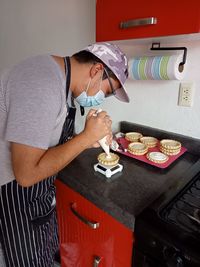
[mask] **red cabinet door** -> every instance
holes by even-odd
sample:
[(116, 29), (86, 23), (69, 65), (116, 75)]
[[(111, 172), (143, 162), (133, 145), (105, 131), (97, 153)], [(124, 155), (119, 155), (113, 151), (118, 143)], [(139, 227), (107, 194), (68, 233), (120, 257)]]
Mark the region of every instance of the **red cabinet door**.
[(58, 180), (56, 181), (57, 195), (57, 211), (59, 230), (61, 261), (62, 267), (78, 267), (76, 266), (85, 267), (95, 266), (104, 267), (131, 267), (131, 263), (133, 243), (133, 232), (117, 221), (80, 195)]
[[(194, 0), (169, 0), (165, 1), (155, 0), (145, 0), (141, 1), (131, 0), (120, 1), (112, 0), (96, 0), (96, 40), (99, 41), (120, 40), (151, 37), (174, 35), (193, 33), (199, 32), (200, 28), (199, 21), (200, 23), (200, 1)], [(121, 22), (139, 19), (150, 18), (153, 17), (157, 19), (157, 24), (149, 25), (140, 25), (140, 26), (123, 29), (119, 26)]]

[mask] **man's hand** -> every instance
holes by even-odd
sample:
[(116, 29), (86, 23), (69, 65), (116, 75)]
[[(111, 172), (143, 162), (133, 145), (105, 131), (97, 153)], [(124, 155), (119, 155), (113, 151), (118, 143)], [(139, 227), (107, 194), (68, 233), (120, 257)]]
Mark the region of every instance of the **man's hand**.
[(88, 114), (86, 120), (85, 128), (83, 132), (86, 136), (87, 139), (91, 141), (91, 146), (94, 147), (99, 147), (99, 145), (98, 141), (104, 137), (107, 136), (107, 144), (111, 144), (112, 140), (112, 131), (111, 127), (112, 123), (111, 119), (105, 111), (97, 112), (96, 110), (92, 109), (91, 109)]

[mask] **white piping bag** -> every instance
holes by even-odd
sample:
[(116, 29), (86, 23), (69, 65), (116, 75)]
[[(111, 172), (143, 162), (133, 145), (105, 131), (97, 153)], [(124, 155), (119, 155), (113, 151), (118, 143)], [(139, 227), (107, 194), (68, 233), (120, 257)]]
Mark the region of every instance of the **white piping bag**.
[[(107, 140), (107, 136), (104, 137), (98, 141), (101, 146), (105, 152), (107, 156), (107, 157), (111, 157), (110, 153), (110, 149), (109, 144), (108, 146), (106, 142)], [(93, 115), (93, 116), (97, 116), (98, 113), (102, 111), (102, 109), (98, 109)]]

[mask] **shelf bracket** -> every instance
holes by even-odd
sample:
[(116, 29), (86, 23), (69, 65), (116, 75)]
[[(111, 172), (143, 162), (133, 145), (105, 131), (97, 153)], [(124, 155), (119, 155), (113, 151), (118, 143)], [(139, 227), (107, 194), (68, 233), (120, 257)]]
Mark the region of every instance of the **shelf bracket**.
[(187, 48), (185, 47), (160, 47), (160, 43), (159, 42), (157, 43), (152, 43), (151, 51), (152, 50), (183, 50), (183, 59), (181, 63), (179, 64), (182, 66), (183, 68), (183, 66), (186, 62), (187, 52)]

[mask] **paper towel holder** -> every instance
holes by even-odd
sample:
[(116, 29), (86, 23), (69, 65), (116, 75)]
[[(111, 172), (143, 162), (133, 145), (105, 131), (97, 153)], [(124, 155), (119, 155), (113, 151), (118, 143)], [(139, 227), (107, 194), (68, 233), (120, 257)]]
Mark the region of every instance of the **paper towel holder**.
[(185, 47), (160, 47), (160, 42), (155, 42), (157, 43), (152, 43), (151, 51), (152, 50), (183, 50), (183, 59), (181, 63), (180, 61), (179, 67), (179, 71), (182, 72), (184, 67), (184, 65), (186, 62), (187, 52), (187, 48)]

